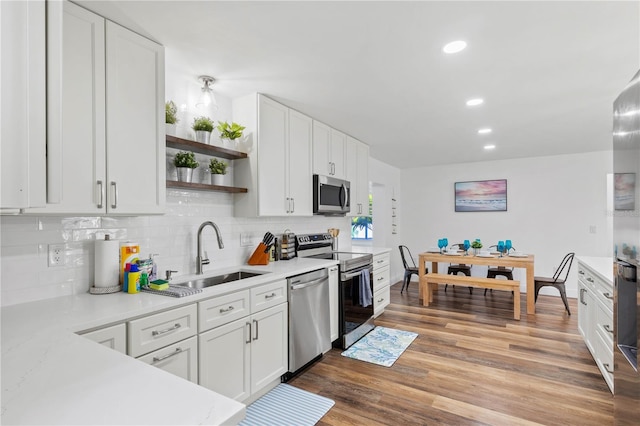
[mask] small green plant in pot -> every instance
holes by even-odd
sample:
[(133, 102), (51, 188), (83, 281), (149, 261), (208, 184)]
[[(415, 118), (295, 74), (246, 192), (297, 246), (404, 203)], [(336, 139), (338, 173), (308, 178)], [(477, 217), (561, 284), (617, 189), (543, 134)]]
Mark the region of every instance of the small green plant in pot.
[(473, 248), (475, 254), (478, 254), (480, 250), (483, 246), (480, 240), (478, 239), (477, 239), (472, 242), (471, 243), (471, 248)]
[(180, 121), (177, 117), (177, 107), (173, 101), (169, 101), (165, 103), (165, 113), (166, 133), (170, 135), (175, 135), (176, 124)]
[(192, 182), (193, 170), (199, 166), (199, 164), (196, 160), (193, 152), (188, 152), (180, 151), (175, 155), (174, 160), (174, 166), (176, 167), (177, 173), (178, 181), (185, 182)]
[(211, 181), (212, 185), (223, 185), (224, 177), (227, 171), (228, 163), (214, 158), (210, 160), (209, 168), (211, 173)]
[(208, 117), (201, 116), (195, 118), (193, 123), (192, 128), (195, 132), (197, 142), (208, 144), (209, 142), (210, 135), (214, 128), (214, 122)]
[(223, 139), (228, 139), (232, 141), (242, 137), (245, 127), (240, 125), (237, 123), (233, 122), (230, 124), (227, 122), (218, 121), (217, 129), (220, 133), (220, 137)]

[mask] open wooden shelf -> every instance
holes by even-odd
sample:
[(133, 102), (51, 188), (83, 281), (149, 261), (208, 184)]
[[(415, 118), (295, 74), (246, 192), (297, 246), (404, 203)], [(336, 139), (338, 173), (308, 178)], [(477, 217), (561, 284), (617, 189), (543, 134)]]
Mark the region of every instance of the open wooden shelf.
[(247, 154), (245, 153), (220, 147), (211, 145), (203, 144), (195, 141), (184, 139), (169, 135), (166, 135), (166, 145), (167, 147), (181, 150), (190, 151), (212, 156), (232, 160), (247, 158)]
[(173, 188), (193, 190), (199, 190), (214, 191), (234, 193), (246, 193), (248, 192), (247, 188), (214, 185), (198, 183), (192, 183), (167, 180), (166, 183), (166, 188)]

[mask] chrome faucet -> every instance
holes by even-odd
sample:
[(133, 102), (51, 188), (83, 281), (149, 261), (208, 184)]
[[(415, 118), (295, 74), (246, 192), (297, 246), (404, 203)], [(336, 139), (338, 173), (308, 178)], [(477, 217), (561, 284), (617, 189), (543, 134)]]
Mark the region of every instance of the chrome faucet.
[(196, 274), (203, 274), (202, 266), (210, 263), (210, 260), (207, 258), (202, 258), (201, 251), (201, 237), (203, 229), (208, 225), (211, 225), (214, 229), (217, 235), (218, 245), (220, 249), (224, 249), (224, 245), (222, 240), (220, 231), (218, 227), (214, 222), (210, 221), (206, 221), (201, 224), (197, 232), (197, 246), (196, 269)]

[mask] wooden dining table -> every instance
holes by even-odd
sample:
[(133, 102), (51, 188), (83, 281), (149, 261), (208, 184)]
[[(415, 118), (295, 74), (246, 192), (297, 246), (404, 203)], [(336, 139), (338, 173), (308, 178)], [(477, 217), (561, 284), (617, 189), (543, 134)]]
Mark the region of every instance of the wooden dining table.
[[(431, 261), (431, 273), (438, 273), (438, 262), (447, 263), (474, 265), (480, 265), (496, 267), (504, 267), (521, 268), (526, 270), (526, 298), (527, 314), (535, 314), (535, 298), (534, 275), (534, 255), (530, 254), (522, 257), (493, 255), (485, 257), (472, 254), (449, 255), (436, 252), (424, 252), (419, 254), (419, 274), (420, 282), (422, 282), (422, 278), (426, 273), (426, 263)], [(420, 297), (422, 300), (422, 287), (420, 284)]]

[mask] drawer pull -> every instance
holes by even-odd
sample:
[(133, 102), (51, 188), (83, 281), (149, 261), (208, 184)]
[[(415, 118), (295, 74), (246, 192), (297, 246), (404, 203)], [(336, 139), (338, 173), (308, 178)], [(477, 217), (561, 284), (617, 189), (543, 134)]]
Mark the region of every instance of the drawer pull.
[(180, 328), (182, 326), (178, 323), (177, 322), (174, 326), (163, 330), (157, 331), (156, 330), (152, 331), (152, 336), (158, 336), (172, 331)]
[(384, 279), (384, 277), (380, 277), (376, 280), (379, 281), (385, 280)]
[(377, 262), (378, 264), (386, 262), (383, 260), (378, 260)]
[(587, 277), (587, 281), (591, 282), (592, 284), (594, 281), (591, 277)]
[(582, 275), (586, 274), (585, 273), (583, 270), (579, 270), (579, 274)]
[(605, 292), (607, 293), (603, 293), (603, 296), (608, 299), (611, 300), (613, 300), (613, 298), (609, 292)]
[(384, 298), (380, 298), (382, 299), (377, 300), (377, 303), (380, 303), (384, 301)]
[(229, 308), (220, 308), (220, 313), (224, 313), (232, 311), (234, 308), (234, 307), (230, 305), (230, 306), (227, 307)]
[(274, 292), (269, 295), (265, 295), (265, 299), (270, 299), (276, 296), (276, 293)]
[(614, 374), (614, 371), (612, 370), (610, 370), (610, 366), (609, 363), (604, 363), (603, 366), (608, 373), (613, 374)]
[(153, 363), (156, 363), (164, 360), (174, 356), (184, 351), (183, 350), (183, 349), (179, 347), (177, 348), (176, 348), (174, 352), (168, 354), (161, 357), (153, 357)]
[(611, 329), (611, 327), (607, 324), (606, 323), (603, 327), (606, 331), (612, 334), (613, 334), (613, 329)]

